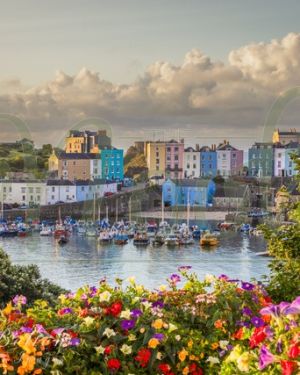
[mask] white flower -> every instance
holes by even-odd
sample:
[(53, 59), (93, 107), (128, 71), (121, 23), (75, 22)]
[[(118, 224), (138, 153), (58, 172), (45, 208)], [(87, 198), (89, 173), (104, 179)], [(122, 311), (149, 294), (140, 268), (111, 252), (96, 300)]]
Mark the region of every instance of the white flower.
[(99, 296), (100, 302), (108, 302), (110, 300), (111, 294), (109, 291), (106, 291), (102, 292)]
[(217, 357), (209, 356), (206, 361), (212, 364), (216, 364), (220, 363), (219, 359)]
[(126, 319), (130, 319), (131, 315), (131, 313), (129, 309), (122, 311), (120, 315), (121, 318)]
[(89, 327), (92, 325), (93, 325), (95, 319), (91, 317), (87, 316), (89, 317), (84, 318), (83, 320), (86, 326)]
[(162, 353), (161, 352), (157, 352), (156, 358), (159, 360), (163, 359), (162, 358)]
[(229, 344), (229, 341), (225, 340), (220, 340), (219, 343), (220, 348), (224, 350), (225, 349), (227, 349), (227, 345)]
[(216, 277), (214, 275), (210, 274), (206, 274), (204, 280), (205, 282), (209, 283), (213, 283), (216, 279)]
[(114, 330), (109, 328), (106, 328), (104, 332), (103, 331), (103, 336), (107, 336), (109, 338), (116, 335), (116, 334)]
[(179, 341), (181, 340), (181, 336), (180, 335), (176, 335), (175, 338), (178, 342)]
[(169, 327), (168, 332), (170, 333), (178, 329), (179, 328), (175, 325), (171, 323), (169, 323)]
[(55, 366), (59, 366), (63, 365), (63, 361), (59, 359), (54, 357), (52, 360), (54, 365)]
[(128, 339), (130, 341), (135, 341), (136, 340), (136, 336), (133, 334), (129, 334)]
[(124, 343), (120, 349), (124, 355), (128, 355), (132, 353), (132, 347), (125, 344)]
[(153, 305), (149, 302), (147, 301), (144, 301), (145, 302), (142, 302), (143, 305), (146, 311), (148, 309)]
[(96, 352), (99, 354), (103, 354), (105, 350), (105, 348), (104, 347), (100, 345), (101, 346), (95, 347)]

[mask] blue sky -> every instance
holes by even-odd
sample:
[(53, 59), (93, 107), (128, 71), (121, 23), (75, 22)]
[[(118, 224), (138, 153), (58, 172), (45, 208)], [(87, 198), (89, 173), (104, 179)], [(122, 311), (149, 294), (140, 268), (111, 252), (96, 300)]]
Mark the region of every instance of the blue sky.
[(208, 1), (194, 0), (190, 1), (164, 0), (118, 0), (100, 1), (57, 0), (45, 1), (31, 0), (21, 1), (12, 0), (1, 3), (0, 26), (1, 64), (0, 79), (16, 77), (29, 84), (36, 84), (52, 77), (57, 68), (74, 75), (83, 65), (98, 72), (106, 79), (116, 83), (129, 83), (149, 65), (158, 59), (180, 64), (186, 52), (193, 48), (198, 48), (213, 59), (227, 60), (227, 56), (230, 51), (251, 42), (269, 41), (274, 38), (280, 38), (292, 31), (299, 31), (300, 2), (296, 0), (284, 1), (270, 0), (262, 1), (214, 0)]

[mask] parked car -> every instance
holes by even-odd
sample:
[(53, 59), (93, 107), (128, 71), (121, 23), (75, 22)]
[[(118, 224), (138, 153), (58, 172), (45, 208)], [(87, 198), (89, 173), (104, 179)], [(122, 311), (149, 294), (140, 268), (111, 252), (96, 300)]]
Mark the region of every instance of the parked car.
[(66, 202), (62, 201), (56, 201), (55, 204), (64, 204)]
[(112, 192), (105, 192), (104, 195), (104, 197), (110, 197), (111, 196), (115, 194)]

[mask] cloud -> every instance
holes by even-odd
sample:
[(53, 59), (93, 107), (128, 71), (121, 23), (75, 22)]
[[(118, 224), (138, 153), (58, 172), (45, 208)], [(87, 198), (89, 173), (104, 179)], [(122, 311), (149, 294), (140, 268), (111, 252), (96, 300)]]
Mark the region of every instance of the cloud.
[[(57, 138), (58, 131), (63, 137), (63, 132), (68, 130), (72, 124), (89, 117), (100, 117), (111, 123), (115, 134), (135, 137), (142, 128), (151, 129), (162, 129), (179, 128), (186, 129), (201, 138), (201, 134), (213, 138), (216, 132), (235, 135), (237, 131), (254, 138), (253, 129), (259, 130), (265, 115), (273, 101), (285, 90), (300, 84), (300, 34), (291, 33), (281, 39), (273, 40), (269, 43), (253, 43), (229, 52), (228, 62), (214, 61), (197, 49), (190, 50), (184, 57), (181, 65), (177, 65), (164, 61), (157, 61), (150, 65), (143, 74), (130, 84), (117, 85), (103, 79), (99, 73), (83, 67), (76, 75), (69, 75), (61, 71), (57, 72), (53, 80), (34, 87), (25, 87), (18, 79), (1, 83), (0, 98), (0, 111), (18, 115), (28, 123), (34, 137), (43, 143), (46, 138), (52, 141)], [(295, 111), (287, 115), (294, 121), (296, 117)]]

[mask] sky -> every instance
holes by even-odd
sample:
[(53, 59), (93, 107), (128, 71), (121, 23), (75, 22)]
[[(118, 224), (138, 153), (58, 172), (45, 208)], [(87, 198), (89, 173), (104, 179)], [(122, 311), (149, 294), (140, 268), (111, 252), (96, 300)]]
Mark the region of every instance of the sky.
[[(49, 2), (34, 0), (5, 2), (1, 0), (0, 27), (0, 113), (14, 115), (26, 123), (31, 136), (38, 144), (49, 142), (58, 144), (68, 130), (83, 120), (91, 119), (91, 125), (109, 127), (116, 145), (126, 147), (132, 142), (146, 138), (184, 137), (191, 144), (217, 142), (225, 137), (244, 146), (263, 139), (263, 125), (273, 104), (279, 96), (300, 84), (300, 36), (299, 24), (300, 2), (296, 0), (281, 1), (197, 0), (183, 1), (171, 0), (115, 0), (103, 1), (53, 0)], [(299, 99), (295, 96), (274, 126), (299, 127)], [(17, 137), (13, 124), (3, 116), (0, 125), (3, 140), (11, 140)]]

